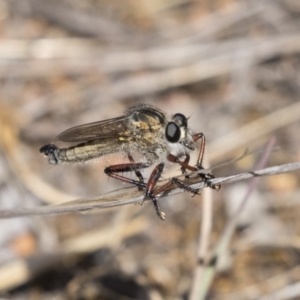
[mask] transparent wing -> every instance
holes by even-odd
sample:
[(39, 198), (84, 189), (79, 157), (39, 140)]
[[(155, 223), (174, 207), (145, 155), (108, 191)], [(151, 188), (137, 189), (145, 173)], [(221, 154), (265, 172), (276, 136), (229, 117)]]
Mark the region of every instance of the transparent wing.
[(77, 126), (69, 129), (63, 132), (56, 137), (56, 139), (66, 142), (84, 142), (95, 139), (105, 139), (117, 137), (124, 136), (126, 126), (127, 122), (128, 116), (123, 116), (115, 118), (96, 122), (95, 122)]

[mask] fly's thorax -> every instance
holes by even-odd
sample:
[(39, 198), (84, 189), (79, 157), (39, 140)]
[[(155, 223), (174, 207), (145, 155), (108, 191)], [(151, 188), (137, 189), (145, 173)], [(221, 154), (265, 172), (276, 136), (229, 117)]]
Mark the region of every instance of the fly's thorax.
[(140, 106), (133, 109), (129, 112), (129, 116), (127, 124), (128, 129), (130, 133), (131, 138), (130, 147), (132, 151), (146, 154), (148, 152), (155, 152), (156, 147), (163, 148), (163, 144), (164, 142), (163, 138), (165, 123), (165, 115), (158, 110), (148, 106)]
[(140, 122), (152, 125), (159, 124), (164, 124), (167, 115), (158, 109), (148, 105), (139, 105), (134, 107), (133, 107), (127, 111), (127, 114), (129, 118), (130, 118), (132, 122)]
[(151, 133), (154, 134), (159, 131), (160, 131), (164, 123), (164, 119), (161, 118), (152, 113), (148, 113), (147, 111), (141, 111), (143, 112), (136, 110), (130, 117), (128, 122), (128, 126), (135, 135), (140, 135), (144, 137), (149, 139), (151, 135)]

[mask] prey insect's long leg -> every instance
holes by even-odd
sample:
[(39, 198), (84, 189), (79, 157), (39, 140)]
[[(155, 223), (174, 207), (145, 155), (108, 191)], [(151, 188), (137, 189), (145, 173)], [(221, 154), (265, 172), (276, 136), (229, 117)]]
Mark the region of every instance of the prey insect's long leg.
[(109, 176), (120, 180), (124, 182), (136, 185), (138, 188), (143, 189), (147, 186), (146, 185), (145, 183), (137, 180), (131, 179), (122, 175), (117, 174), (123, 172), (129, 172), (133, 171), (135, 172), (141, 169), (143, 169), (149, 167), (149, 164), (143, 163), (128, 163), (124, 164), (119, 164), (110, 166), (106, 168), (105, 168), (104, 172)]

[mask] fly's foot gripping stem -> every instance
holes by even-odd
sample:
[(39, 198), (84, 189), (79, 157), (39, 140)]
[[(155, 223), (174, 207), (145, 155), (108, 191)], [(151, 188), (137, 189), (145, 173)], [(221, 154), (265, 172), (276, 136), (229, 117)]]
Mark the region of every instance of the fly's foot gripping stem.
[(211, 179), (213, 179), (216, 177), (212, 174), (208, 173), (206, 174), (202, 173), (198, 173), (198, 174), (202, 179), (205, 184), (209, 187), (215, 190), (219, 191), (221, 189), (221, 185), (219, 184), (213, 184), (211, 181)]
[(192, 196), (199, 195), (200, 195), (199, 190), (200, 189), (196, 189), (192, 188), (188, 185), (183, 182), (177, 178), (175, 177), (174, 177), (171, 179), (171, 183), (174, 184), (175, 184), (180, 188), (184, 189), (184, 190), (192, 193), (194, 195)]
[(147, 191), (145, 194), (145, 196), (150, 198), (151, 199), (153, 203), (157, 214), (160, 219), (164, 221), (166, 218), (166, 217), (165, 213), (160, 210), (158, 203), (156, 198), (151, 191)]

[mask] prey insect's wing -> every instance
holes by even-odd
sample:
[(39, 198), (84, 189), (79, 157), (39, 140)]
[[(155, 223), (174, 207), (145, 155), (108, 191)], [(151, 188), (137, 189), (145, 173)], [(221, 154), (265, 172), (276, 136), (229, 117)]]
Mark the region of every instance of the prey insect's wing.
[(95, 122), (77, 126), (69, 129), (63, 132), (56, 137), (56, 139), (66, 142), (84, 142), (89, 141), (95, 139), (107, 139), (111, 138), (122, 137), (124, 133), (126, 127), (128, 116), (122, 116), (116, 118)]

